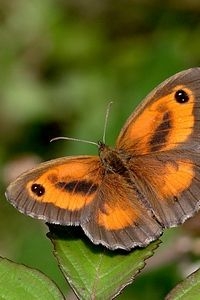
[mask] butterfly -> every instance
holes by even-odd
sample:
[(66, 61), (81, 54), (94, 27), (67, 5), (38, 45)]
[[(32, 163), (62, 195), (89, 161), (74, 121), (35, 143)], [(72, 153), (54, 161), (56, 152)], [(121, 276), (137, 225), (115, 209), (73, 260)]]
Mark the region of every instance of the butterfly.
[(119, 248), (129, 250), (135, 247), (144, 247), (161, 235), (164, 228), (172, 227), (182, 223), (200, 209), (200, 68), (193, 68), (176, 74), (165, 81), (151, 92), (131, 115), (120, 132), (114, 148), (109, 147), (102, 142), (98, 143), (99, 156), (71, 156), (48, 161), (23, 174), (10, 184), (6, 192), (7, 199), (21, 212), (29, 216), (45, 220), (46, 222), (63, 225), (79, 225), (94, 244), (101, 244), (112, 250)]

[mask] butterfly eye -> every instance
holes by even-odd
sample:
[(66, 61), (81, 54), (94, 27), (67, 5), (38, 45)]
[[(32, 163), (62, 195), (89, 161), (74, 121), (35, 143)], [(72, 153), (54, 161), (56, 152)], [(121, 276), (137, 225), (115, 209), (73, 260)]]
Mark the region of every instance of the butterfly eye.
[(176, 91), (175, 96), (176, 101), (179, 103), (185, 103), (189, 101), (189, 95), (184, 90), (180, 89), (181, 90)]
[(32, 192), (38, 196), (38, 197), (42, 196), (45, 192), (45, 189), (42, 185), (38, 184), (33, 184), (31, 187)]

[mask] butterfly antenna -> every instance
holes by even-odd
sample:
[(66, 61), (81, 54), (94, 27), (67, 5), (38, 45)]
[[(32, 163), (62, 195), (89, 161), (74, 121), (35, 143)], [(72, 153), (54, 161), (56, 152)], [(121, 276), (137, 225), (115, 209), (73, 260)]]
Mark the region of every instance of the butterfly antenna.
[(78, 142), (80, 142), (96, 145), (98, 148), (98, 143), (91, 141), (81, 139), (68, 137), (64, 137), (60, 136), (62, 137), (56, 137), (51, 139), (50, 142), (52, 142), (58, 140), (66, 140)]
[[(51, 139), (50, 142), (56, 141), (59, 140), (66, 140), (78, 142), (81, 142), (94, 145), (98, 147), (99, 147), (99, 143), (97, 143), (95, 142), (82, 139), (74, 138), (70, 137), (66, 137), (60, 136), (61, 137), (56, 137)], [(103, 136), (102, 140), (105, 145), (106, 130), (107, 128), (108, 119), (111, 106), (113, 103), (112, 101), (108, 104), (105, 117), (104, 129), (103, 132)]]
[(104, 128), (103, 132), (103, 136), (102, 140), (105, 145), (106, 136), (106, 132), (107, 128), (108, 120), (109, 115), (111, 106), (113, 104), (112, 100), (111, 103), (110, 101), (107, 107), (105, 118)]

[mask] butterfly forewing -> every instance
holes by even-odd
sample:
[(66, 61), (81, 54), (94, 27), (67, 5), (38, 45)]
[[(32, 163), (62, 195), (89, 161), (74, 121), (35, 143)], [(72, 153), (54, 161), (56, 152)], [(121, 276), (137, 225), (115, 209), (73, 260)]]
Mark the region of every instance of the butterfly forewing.
[(141, 155), (151, 153), (176, 149), (180, 145), (181, 149), (194, 149), (194, 151), (199, 144), (200, 114), (200, 68), (195, 68), (176, 74), (156, 88), (144, 101), (129, 118), (122, 130), (117, 141), (116, 147), (129, 152), (133, 155)]
[(102, 180), (101, 165), (98, 157), (82, 156), (84, 157), (72, 157), (54, 160), (42, 164), (37, 168), (27, 172), (22, 175), (13, 183), (7, 188), (7, 197), (12, 204), (22, 212), (31, 216), (43, 219), (48, 222), (66, 225), (73, 224), (71, 225), (79, 224), (88, 218), (94, 205), (93, 203)]

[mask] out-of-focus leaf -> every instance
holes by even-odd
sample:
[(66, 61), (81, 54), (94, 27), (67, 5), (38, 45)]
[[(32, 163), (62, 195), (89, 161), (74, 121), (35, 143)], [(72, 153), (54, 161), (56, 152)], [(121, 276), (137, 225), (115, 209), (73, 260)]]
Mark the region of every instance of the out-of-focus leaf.
[(4, 258), (0, 258), (0, 299), (9, 300), (25, 299), (28, 300), (44, 300), (63, 300), (64, 298), (63, 296), (56, 286), (50, 279), (40, 272), (36, 270), (26, 267), (26, 266), (14, 263)]
[(200, 298), (200, 269), (193, 273), (183, 281), (180, 283), (167, 295), (166, 300), (199, 300)]

